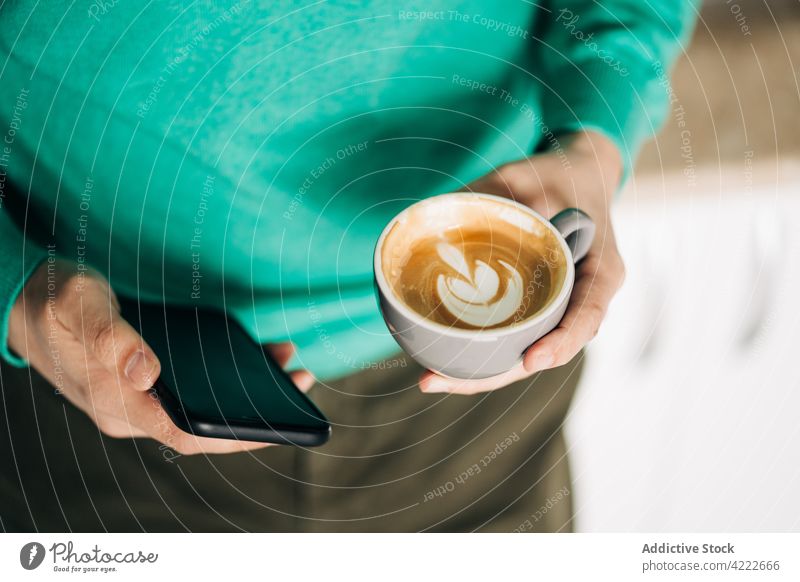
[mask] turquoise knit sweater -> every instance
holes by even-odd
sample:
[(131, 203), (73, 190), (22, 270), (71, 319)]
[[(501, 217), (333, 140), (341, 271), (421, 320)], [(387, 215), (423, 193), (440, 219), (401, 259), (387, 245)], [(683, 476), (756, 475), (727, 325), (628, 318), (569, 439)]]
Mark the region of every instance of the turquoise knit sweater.
[(547, 1), (537, 4), (520, 0), (429, 2), (356, 1), (116, 2), (39, 3), (23, 0), (0, 7), (0, 355), (10, 363), (26, 364), (7, 349), (8, 313), (27, 276), (50, 253), (106, 274), (117, 293), (177, 303), (224, 307), (260, 341), (292, 340), (299, 348), (296, 362), (322, 378), (341, 376), (369, 366), (398, 349), (380, 318), (372, 287), (371, 259), (374, 242), (389, 218), (417, 199), (452, 190), (502, 164), (550, 146), (559, 133), (588, 127), (602, 132), (617, 143), (629, 169), (641, 144), (664, 121), (668, 96), (664, 78), (690, 32), (696, 6), (680, 0)]

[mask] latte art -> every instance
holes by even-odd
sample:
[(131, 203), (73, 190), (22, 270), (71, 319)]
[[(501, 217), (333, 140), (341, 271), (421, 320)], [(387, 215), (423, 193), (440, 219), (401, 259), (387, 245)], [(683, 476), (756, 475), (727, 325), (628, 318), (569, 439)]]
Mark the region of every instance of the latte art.
[[(522, 277), (515, 267), (503, 260), (497, 261), (504, 269), (504, 273), (499, 273), (486, 262), (478, 259), (472, 268), (461, 250), (450, 244), (442, 242), (437, 245), (437, 251), (442, 261), (458, 272), (458, 276), (454, 277), (439, 273), (436, 288), (438, 299), (447, 311), (459, 321), (477, 327), (492, 327), (509, 319), (518, 311), (522, 303), (524, 290)], [(500, 295), (501, 279), (506, 290)]]
[(455, 199), (445, 196), (418, 203), (401, 215), (386, 235), (381, 251), (382, 271), (395, 296), (411, 309), (428, 320), (445, 326), (474, 330), (512, 326), (531, 318), (547, 306), (562, 287), (566, 272), (566, 258), (556, 235), (538, 219), (511, 203), (463, 195)]

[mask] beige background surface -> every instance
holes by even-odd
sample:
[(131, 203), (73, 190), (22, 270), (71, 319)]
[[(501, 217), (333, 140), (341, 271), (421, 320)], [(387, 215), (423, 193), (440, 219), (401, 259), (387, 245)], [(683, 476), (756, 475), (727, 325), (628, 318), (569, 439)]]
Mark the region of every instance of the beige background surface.
[[(679, 101), (675, 106), (683, 106), (686, 126), (690, 133), (690, 160), (680, 148), (684, 143), (674, 112), (659, 136), (645, 148), (639, 160), (634, 182), (646, 179), (634, 189), (639, 196), (660, 196), (664, 189), (652, 187), (654, 175), (658, 184), (663, 176), (669, 184), (669, 195), (718, 194), (723, 185), (750, 182), (761, 186), (780, 183), (800, 173), (800, 2), (793, 0), (770, 2), (751, 0), (717, 0), (705, 3), (690, 46), (675, 68), (672, 86)], [(695, 183), (682, 172), (692, 168), (698, 175)], [(740, 23), (749, 27), (749, 36), (740, 27)]]

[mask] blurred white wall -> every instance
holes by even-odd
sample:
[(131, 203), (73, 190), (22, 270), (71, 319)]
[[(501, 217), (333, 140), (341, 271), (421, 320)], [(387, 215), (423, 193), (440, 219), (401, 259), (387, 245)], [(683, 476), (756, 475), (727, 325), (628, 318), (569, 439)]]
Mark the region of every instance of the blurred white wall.
[(709, 191), (686, 194), (686, 179), (631, 184), (615, 208), (618, 237), (628, 274), (626, 284), (614, 302), (604, 326), (589, 350), (587, 370), (568, 421), (575, 489), (576, 528), (581, 531), (800, 531), (800, 176), (781, 177), (768, 186), (755, 186), (735, 174), (725, 184), (711, 179)]

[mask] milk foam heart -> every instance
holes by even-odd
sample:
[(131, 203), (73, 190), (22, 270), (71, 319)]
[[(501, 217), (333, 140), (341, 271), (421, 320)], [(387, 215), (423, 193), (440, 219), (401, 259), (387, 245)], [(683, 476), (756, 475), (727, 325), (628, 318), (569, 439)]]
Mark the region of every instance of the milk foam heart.
[[(440, 274), (437, 279), (437, 294), (443, 306), (457, 319), (472, 326), (481, 327), (494, 326), (512, 317), (520, 308), (523, 298), (523, 283), (521, 275), (513, 266), (502, 260), (498, 261), (505, 271), (501, 275), (485, 262), (477, 260), (474, 268), (470, 268), (461, 250), (447, 243), (439, 243), (436, 250), (443, 261), (458, 271), (459, 277), (454, 277)], [(501, 279), (505, 279), (505, 292), (498, 297)]]

